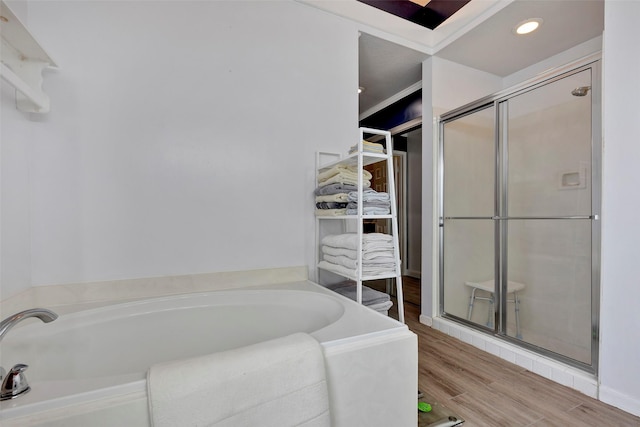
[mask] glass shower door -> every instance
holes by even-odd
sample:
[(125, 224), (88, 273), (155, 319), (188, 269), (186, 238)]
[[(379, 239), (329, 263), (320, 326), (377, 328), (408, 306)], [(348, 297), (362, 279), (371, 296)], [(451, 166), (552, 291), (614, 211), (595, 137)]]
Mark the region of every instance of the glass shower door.
[(600, 230), (596, 214), (600, 198), (599, 153), (601, 148), (599, 134), (599, 90), (592, 90), (600, 65), (596, 62), (525, 87), (484, 99), (441, 116), (440, 127), (440, 313), (536, 351), (593, 372), (597, 364), (599, 268), (598, 261)]
[(468, 320), (480, 326), (489, 328), (493, 327), (493, 308), (488, 300), (478, 300), (477, 308), (472, 310), (469, 303), (470, 283), (494, 278), (495, 266), (495, 224), (493, 219), (496, 207), (495, 190), (496, 176), (495, 109), (492, 103), (482, 108), (443, 125), (444, 144), (442, 148), (446, 162), (443, 178), (444, 187), (440, 225), (443, 229), (441, 235), (441, 262), (443, 298), (441, 300), (441, 311), (449, 315)]
[[(502, 222), (503, 264), (503, 295), (508, 294), (503, 302), (505, 333), (536, 346), (591, 366), (592, 316), (592, 182), (591, 69), (587, 69), (511, 98), (501, 104), (504, 153), (502, 168), (504, 184), (501, 217), (508, 219)], [(504, 283), (509, 283), (510, 290), (504, 288)]]

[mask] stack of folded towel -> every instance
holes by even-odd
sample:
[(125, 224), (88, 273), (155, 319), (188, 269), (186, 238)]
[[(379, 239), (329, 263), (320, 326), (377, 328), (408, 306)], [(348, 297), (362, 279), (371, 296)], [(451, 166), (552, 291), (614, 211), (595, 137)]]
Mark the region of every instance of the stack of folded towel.
[[(386, 215), (390, 213), (390, 209), (391, 207), (389, 194), (385, 192), (378, 192), (372, 189), (363, 190), (363, 215)], [(346, 207), (346, 215), (357, 215), (358, 211), (358, 191), (353, 191), (348, 193), (347, 197), (348, 203)]]
[[(368, 152), (372, 153), (385, 154), (385, 150), (383, 145), (378, 143), (374, 143), (364, 140), (362, 143), (362, 148), (363, 152)], [(349, 153), (350, 154), (358, 151), (358, 145), (356, 144), (350, 148)]]
[[(357, 166), (337, 165), (323, 172), (318, 175), (318, 186), (323, 186), (334, 183), (358, 185), (358, 175)], [(371, 173), (365, 170), (361, 171), (363, 178), (363, 186), (366, 188), (370, 187), (370, 180), (372, 177)]]
[[(316, 215), (321, 216), (332, 216), (347, 215), (348, 196), (349, 192), (357, 192), (358, 178), (357, 166), (336, 165), (330, 169), (319, 174), (318, 177), (318, 186), (315, 191), (316, 201)], [(371, 184), (370, 180), (372, 176), (370, 172), (362, 169), (363, 188), (369, 188)]]
[[(319, 263), (319, 267), (347, 276), (354, 276), (357, 265), (358, 233), (347, 233), (338, 235), (330, 235), (323, 238), (321, 242), (322, 246), (323, 260)], [(396, 262), (394, 254), (393, 239), (391, 235), (379, 233), (362, 234), (362, 276), (383, 276), (394, 275), (396, 271)]]
[[(388, 310), (392, 307), (393, 303), (388, 294), (363, 286), (362, 289), (362, 304), (384, 315), (388, 315)], [(356, 283), (352, 281), (346, 281), (326, 286), (326, 288), (331, 290), (355, 301), (356, 299)]]

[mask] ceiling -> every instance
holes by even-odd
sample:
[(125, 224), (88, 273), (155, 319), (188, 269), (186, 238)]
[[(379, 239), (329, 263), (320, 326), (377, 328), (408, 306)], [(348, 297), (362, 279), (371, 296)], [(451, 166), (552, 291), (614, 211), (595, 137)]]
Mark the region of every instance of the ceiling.
[(359, 1), (410, 21), (417, 24), (433, 30), (471, 0), (357, 0)]
[[(604, 15), (604, 0), (564, 0), (542, 1), (518, 0), (499, 11), (481, 24), (437, 52), (436, 56), (504, 77), (572, 47), (601, 35), (603, 31)], [(529, 18), (542, 18), (543, 22), (539, 30), (527, 35), (516, 36), (512, 30), (517, 23)]]
[(429, 55), (362, 32), (359, 41), (359, 84), (363, 89), (359, 96), (360, 113), (367, 111), (385, 100), (409, 87), (422, 79), (422, 63)]
[[(421, 80), (421, 62), (432, 55), (503, 77), (509, 75), (602, 34), (604, 18), (604, 0), (472, 0), (435, 29), (431, 30), (356, 0), (298, 0), (298, 1), (363, 24), (362, 34), (360, 38), (360, 85), (366, 88), (360, 96), (360, 113), (372, 109), (397, 93)], [(516, 24), (528, 18), (543, 18), (543, 24), (535, 33), (518, 37), (511, 31)]]

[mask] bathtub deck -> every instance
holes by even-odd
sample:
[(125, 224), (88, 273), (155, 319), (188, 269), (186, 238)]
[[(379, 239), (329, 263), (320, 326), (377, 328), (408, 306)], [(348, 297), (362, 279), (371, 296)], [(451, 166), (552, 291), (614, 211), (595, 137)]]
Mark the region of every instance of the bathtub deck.
[[(101, 345), (113, 350), (113, 338), (117, 337), (117, 345), (142, 337), (151, 339), (145, 346), (130, 345), (126, 348), (139, 348), (149, 351), (153, 344), (163, 344), (151, 333), (158, 328), (143, 329), (167, 320), (162, 313), (174, 313), (171, 324), (181, 331), (200, 329), (196, 325), (209, 325), (203, 330), (209, 335), (213, 333), (213, 325), (224, 327), (225, 322), (203, 320), (201, 307), (227, 307), (224, 315), (241, 312), (240, 308), (250, 309), (252, 317), (242, 313), (237, 325), (246, 329), (227, 335), (232, 338), (252, 336), (248, 331), (291, 333), (292, 325), (296, 332), (305, 331), (318, 340), (323, 348), (333, 427), (415, 427), (417, 423), (416, 401), (417, 379), (417, 337), (407, 326), (311, 282), (306, 280), (198, 293), (136, 298), (123, 305), (122, 301), (102, 302), (87, 311), (85, 303), (65, 306), (65, 314), (47, 330), (38, 324), (25, 326), (23, 333), (6, 341), (14, 355), (31, 358), (25, 362), (32, 364), (31, 392), (14, 402), (0, 404), (0, 422), (4, 427), (47, 426), (82, 427), (93, 424), (98, 418), (103, 426), (149, 426), (145, 371), (161, 356), (176, 359), (196, 357), (199, 353), (186, 353), (178, 357), (153, 350), (149, 355), (136, 353), (125, 363), (112, 363), (115, 358), (108, 358), (110, 363), (95, 364), (96, 358), (87, 356), (93, 353), (103, 354)], [(73, 344), (84, 358), (55, 361), (62, 353), (54, 351), (61, 342)], [(114, 332), (114, 326), (138, 317), (139, 321), (128, 327), (129, 335)], [(269, 306), (267, 320), (257, 317), (262, 303)], [(291, 310), (291, 316), (298, 315), (298, 320), (288, 321), (284, 310)], [(183, 319), (195, 319), (195, 326), (183, 325)], [(212, 351), (232, 350), (237, 343), (232, 339), (230, 347)], [(196, 339), (194, 343), (217, 343), (217, 341)], [(191, 349), (189, 340), (186, 345), (170, 349)], [(47, 362), (61, 369), (57, 371), (48, 368)], [(215, 312), (205, 312), (214, 318), (221, 315)], [(285, 329), (277, 327), (284, 321)], [(104, 336), (112, 339), (92, 339)]]

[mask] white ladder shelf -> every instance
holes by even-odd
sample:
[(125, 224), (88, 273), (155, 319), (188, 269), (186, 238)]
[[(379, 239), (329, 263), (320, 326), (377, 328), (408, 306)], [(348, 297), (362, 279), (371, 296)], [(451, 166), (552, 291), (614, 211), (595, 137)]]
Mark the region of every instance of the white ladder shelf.
[[(362, 173), (358, 173), (358, 215), (328, 216), (316, 216), (316, 261), (320, 263), (322, 255), (320, 248), (320, 233), (321, 223), (342, 220), (345, 228), (347, 222), (356, 221), (358, 240), (357, 259), (356, 268), (353, 274), (340, 273), (333, 270), (327, 270), (334, 274), (340, 275), (356, 282), (356, 301), (362, 305), (362, 291), (363, 281), (395, 278), (399, 321), (404, 323), (404, 309), (402, 279), (399, 242), (399, 234), (397, 215), (397, 203), (393, 164), (393, 152), (391, 136), (390, 132), (369, 128), (360, 128), (357, 151), (343, 158), (339, 154), (322, 152), (318, 152), (316, 156), (316, 185), (318, 174), (337, 165), (357, 166), (357, 171), (362, 171), (365, 166), (379, 162), (386, 161), (387, 169), (387, 191), (390, 197), (390, 215), (363, 215), (363, 180)], [(362, 248), (364, 229), (364, 220), (385, 219), (391, 221), (391, 231), (395, 262), (395, 272), (391, 275), (369, 276), (362, 276)], [(377, 135), (384, 136), (386, 150), (386, 154), (367, 152), (363, 150), (363, 143), (366, 135)], [(334, 156), (337, 160), (323, 164), (321, 156)], [(322, 269), (319, 265), (317, 269)]]

